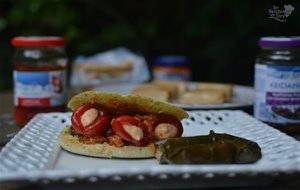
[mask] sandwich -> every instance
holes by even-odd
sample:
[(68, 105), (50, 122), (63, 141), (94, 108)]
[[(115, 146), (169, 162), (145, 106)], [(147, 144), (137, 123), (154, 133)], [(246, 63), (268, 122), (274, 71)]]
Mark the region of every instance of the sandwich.
[(122, 78), (127, 77), (132, 75), (133, 65), (134, 65), (132, 61), (125, 61), (114, 64), (99, 64), (92, 62), (87, 62), (83, 64), (79, 64), (75, 66), (75, 71), (80, 78), (80, 80), (84, 80), (85, 81), (90, 80), (109, 79)]
[(104, 92), (86, 91), (75, 96), (68, 102), (68, 106), (73, 112), (71, 118), (71, 125), (66, 127), (61, 133), (59, 139), (60, 146), (67, 151), (77, 154), (88, 156), (108, 158), (147, 158), (154, 157), (156, 149), (156, 142), (175, 137), (181, 137), (183, 130), (180, 120), (188, 117), (188, 114), (182, 109), (164, 102), (156, 101), (150, 98), (136, 95), (122, 95), (109, 92)]

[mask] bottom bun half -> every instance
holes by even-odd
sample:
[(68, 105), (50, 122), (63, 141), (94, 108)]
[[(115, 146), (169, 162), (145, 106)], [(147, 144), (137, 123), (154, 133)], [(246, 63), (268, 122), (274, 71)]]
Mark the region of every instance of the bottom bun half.
[(71, 129), (72, 128), (68, 127), (62, 131), (60, 136), (59, 138), (59, 142), (62, 148), (70, 152), (82, 155), (95, 157), (110, 158), (149, 158), (154, 157), (156, 149), (156, 147), (154, 143), (152, 143), (147, 146), (130, 146), (116, 147), (111, 145), (107, 143), (97, 144), (85, 144), (80, 142), (76, 136), (71, 135)]

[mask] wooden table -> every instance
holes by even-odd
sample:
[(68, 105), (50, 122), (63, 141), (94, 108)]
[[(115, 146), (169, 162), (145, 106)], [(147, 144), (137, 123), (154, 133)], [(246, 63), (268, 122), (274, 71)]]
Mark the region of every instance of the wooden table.
[(13, 113), (14, 107), (13, 101), (13, 97), (12, 92), (8, 91), (10, 92), (4, 92), (0, 93), (0, 114), (11, 113)]
[[(13, 104), (13, 99), (12, 92), (5, 92), (0, 94), (0, 129), (1, 133), (0, 140), (0, 147), (4, 146), (6, 142), (16, 134), (20, 129), (13, 124), (12, 118), (12, 114), (14, 109)], [(42, 186), (37, 184), (26, 182), (2, 182), (0, 185), (0, 190), (9, 189), (19, 190), (23, 189), (27, 190), (32, 189), (38, 189), (36, 190), (46, 189), (100, 189), (99, 185), (87, 184), (79, 183), (75, 185), (73, 184), (68, 185), (66, 184), (51, 184)], [(295, 175), (282, 178), (276, 178), (273, 183), (269, 185), (259, 186), (235, 187), (225, 187), (221, 189), (239, 190), (241, 189), (252, 190), (257, 190), (261, 189), (268, 190), (284, 190), (289, 189), (293, 190), (300, 189), (300, 173)], [(293, 137), (300, 139), (298, 134)], [(210, 190), (219, 189), (221, 188), (209, 188)], [(69, 97), (73, 94), (70, 90)], [(5, 122), (9, 120), (9, 123)], [(8, 136), (4, 134), (6, 132)], [(150, 187), (146, 189), (152, 189)], [(200, 189), (205, 189), (204, 187)], [(1, 179), (1, 172), (0, 177)]]

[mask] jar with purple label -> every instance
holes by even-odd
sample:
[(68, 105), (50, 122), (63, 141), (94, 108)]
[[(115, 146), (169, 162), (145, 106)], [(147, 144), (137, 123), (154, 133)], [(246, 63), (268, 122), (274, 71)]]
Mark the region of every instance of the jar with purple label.
[(262, 37), (257, 44), (262, 48), (256, 59), (254, 81), (255, 91), (254, 116), (260, 120), (286, 133), (300, 133), (300, 37)]

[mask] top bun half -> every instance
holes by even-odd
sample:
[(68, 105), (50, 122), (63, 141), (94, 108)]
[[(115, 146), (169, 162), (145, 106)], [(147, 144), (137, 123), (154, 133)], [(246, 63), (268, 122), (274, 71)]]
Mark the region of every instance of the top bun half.
[(187, 112), (180, 108), (165, 102), (156, 101), (150, 98), (145, 97), (131, 94), (127, 95), (124, 95), (108, 92), (85, 91), (72, 97), (68, 103), (68, 108), (74, 110), (79, 107), (85, 104), (92, 103), (96, 103), (101, 105), (107, 108), (114, 115), (132, 115), (161, 114), (165, 114), (174, 116), (181, 120), (189, 116)]

